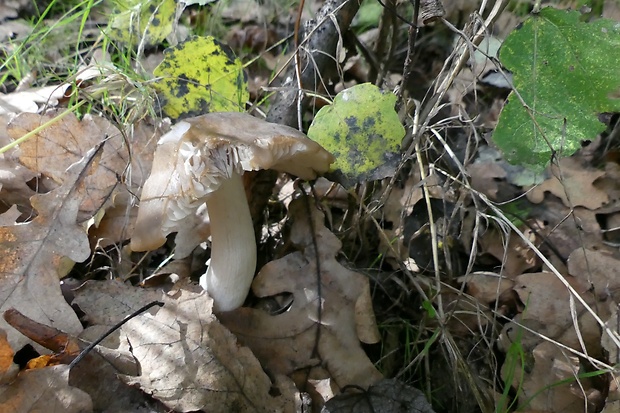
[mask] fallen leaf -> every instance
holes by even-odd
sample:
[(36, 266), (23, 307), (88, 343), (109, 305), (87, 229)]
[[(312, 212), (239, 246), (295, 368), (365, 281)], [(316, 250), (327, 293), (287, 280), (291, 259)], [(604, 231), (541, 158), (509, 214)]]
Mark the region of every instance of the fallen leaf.
[(152, 289), (145, 289), (134, 287), (117, 280), (108, 280), (106, 281), (88, 281), (74, 291), (75, 297), (72, 302), (73, 305), (77, 305), (85, 314), (86, 320), (92, 325), (112, 326), (123, 320), (127, 315), (153, 301), (157, 301), (160, 297), (161, 293)]
[(536, 186), (531, 190), (527, 192), (527, 196), (530, 201), (536, 203), (542, 203), (545, 197), (545, 192), (549, 192), (562, 200), (563, 204), (567, 207), (572, 207), (581, 206), (593, 210), (598, 208), (609, 202), (608, 194), (594, 186), (594, 182), (605, 175), (605, 171), (588, 169), (582, 163), (577, 157), (560, 158), (559, 167), (553, 164), (550, 168), (553, 174), (553, 177)]
[[(90, 256), (90, 249), (85, 231), (77, 222), (79, 206), (86, 195), (83, 179), (98, 161), (101, 147), (97, 147), (67, 169), (61, 186), (45, 194), (37, 194), (31, 198), (32, 207), (39, 213), (31, 222), (19, 223), (15, 221), (19, 214), (15, 207), (0, 216), (0, 249), (3, 259), (0, 269), (0, 313), (10, 308), (14, 308), (30, 319), (76, 336), (83, 329), (73, 310), (65, 301), (60, 289), (59, 278), (66, 273), (67, 262), (66, 257), (73, 262), (82, 262)], [(14, 348), (20, 348), (29, 341), (0, 318), (0, 328), (6, 329), (10, 342)]]
[[(512, 232), (506, 242), (506, 235), (500, 230), (494, 228), (486, 231), (479, 239), (479, 252), (489, 254), (501, 262), (501, 275), (511, 278), (523, 273), (539, 265), (539, 260), (535, 253), (520, 237)], [(535, 233), (527, 227), (523, 227), (523, 232), (535, 245), (537, 240)]]
[(84, 187), (80, 206), (79, 223), (92, 218), (111, 197), (119, 182), (119, 178), (128, 164), (128, 150), (124, 142), (120, 131), (105, 119), (88, 115), (80, 122), (73, 113), (57, 120), (58, 114), (54, 113), (46, 115), (23, 113), (12, 120), (7, 127), (10, 138), (18, 139), (42, 125), (51, 122), (48, 126), (32, 137), (20, 143), (18, 155), (21, 163), (32, 171), (52, 179), (58, 186), (64, 182), (67, 169), (72, 165), (78, 162), (93, 148), (102, 144), (102, 150), (81, 179)]
[[(567, 346), (584, 352), (593, 357), (602, 356), (600, 328), (590, 313), (576, 299), (574, 305), (579, 331), (575, 331), (571, 307), (570, 292), (558, 278), (555, 274), (546, 272), (523, 274), (515, 278), (515, 290), (525, 307), (522, 313), (518, 315), (510, 322), (504, 326), (502, 336), (507, 337), (512, 341), (520, 340), (525, 350), (530, 350), (544, 340), (539, 336), (525, 331), (520, 332), (519, 323), (540, 334), (553, 339)], [(575, 290), (581, 294), (586, 303), (593, 305), (595, 299), (583, 282), (575, 277), (567, 276), (566, 280)], [(609, 313), (603, 306), (599, 306), (598, 310), (600, 318), (609, 319)], [(581, 341), (586, 345), (585, 349), (581, 347)]]
[(92, 401), (86, 393), (68, 384), (69, 372), (69, 365), (59, 365), (45, 368), (24, 371), (19, 374), (16, 380), (9, 385), (0, 386), (0, 398), (3, 402), (0, 408), (2, 412), (46, 412), (83, 413), (93, 411)]
[[(587, 403), (588, 409), (584, 408), (584, 399), (590, 399), (596, 393), (601, 393), (593, 387), (592, 379), (585, 377), (580, 377), (577, 382), (577, 376), (583, 368), (578, 358), (564, 351), (554, 344), (545, 340), (532, 350), (530, 358), (526, 357), (524, 369), (517, 363), (512, 383), (514, 388), (520, 388), (519, 401), (519, 408), (552, 413), (582, 413), (586, 411), (598, 411), (592, 403)], [(504, 365), (501, 376), (506, 379), (508, 365)], [(565, 383), (560, 383), (564, 380), (569, 380)]]
[(204, 292), (197, 293), (181, 290), (172, 297), (164, 295), (162, 301), (166, 304), (153, 315), (148, 313), (128, 321), (121, 329), (126, 332), (132, 347), (132, 352), (140, 364), (142, 374), (136, 377), (122, 376), (128, 384), (137, 385), (144, 391), (162, 402), (170, 409), (183, 412), (201, 410), (212, 412), (295, 412), (291, 383), (280, 383), (280, 396), (271, 396), (272, 383), (250, 350), (238, 344), (236, 338), (211, 314), (213, 301)]
[(459, 277), (456, 281), (466, 284), (465, 288), (465, 292), (475, 298), (480, 302), (484, 304), (489, 305), (497, 300), (500, 295), (506, 291), (512, 289), (514, 285), (514, 281), (495, 273), (477, 272), (465, 276)]
[(598, 250), (581, 248), (577, 248), (572, 252), (568, 258), (568, 270), (571, 275), (583, 281), (584, 285), (592, 286), (594, 292), (601, 301), (611, 297), (613, 301), (620, 302), (620, 280), (616, 273), (620, 265), (620, 254), (612, 250)]
[[(252, 284), (253, 293), (259, 297), (268, 297), (288, 292), (293, 294), (293, 301), (289, 309), (280, 314), (271, 315), (262, 310), (242, 307), (231, 312), (219, 314), (219, 318), (239, 339), (242, 343), (249, 346), (268, 371), (277, 374), (289, 375), (298, 370), (323, 366), (337, 386), (356, 385), (365, 388), (380, 380), (381, 376), (360, 346), (360, 338), (372, 343), (379, 339), (368, 297), (370, 293), (368, 277), (343, 267), (336, 258), (342, 244), (323, 224), (323, 215), (314, 208), (311, 214), (311, 225), (302, 199), (290, 203), (289, 213), (293, 223), (290, 239), (299, 251), (269, 263), (262, 268)], [(320, 266), (320, 291), (317, 284), (317, 261)], [(319, 251), (314, 249), (313, 236)], [(314, 379), (329, 378), (314, 376)]]
[(174, 119), (213, 112), (242, 111), (249, 96), (247, 89), (247, 83), (243, 70), (243, 66), (240, 60), (235, 58), (231, 50), (211, 36), (201, 37), (196, 36), (165, 50), (165, 56), (163, 60), (153, 73), (157, 78), (153, 86), (161, 93), (162, 107), (167, 115)]
[(14, 363), (14, 352), (12, 348), (7, 339), (7, 335), (5, 331), (0, 329), (0, 385), (11, 382), (15, 377), (19, 370), (19, 366)]
[(501, 166), (494, 162), (482, 162), (468, 165), (466, 169), (471, 178), (470, 184), (472, 188), (484, 194), (491, 200), (497, 200), (498, 191), (499, 191), (498, 181), (505, 180), (507, 173)]
[(347, 393), (339, 395), (329, 400), (321, 411), (323, 413), (373, 413), (377, 412), (384, 413), (435, 413), (422, 392), (395, 379), (384, 379), (372, 386), (365, 392)]

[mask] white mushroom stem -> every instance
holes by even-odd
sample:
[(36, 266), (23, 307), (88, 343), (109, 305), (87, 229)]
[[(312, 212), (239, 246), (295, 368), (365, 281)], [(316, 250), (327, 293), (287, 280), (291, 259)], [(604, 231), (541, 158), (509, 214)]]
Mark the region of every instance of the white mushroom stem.
[(200, 284), (214, 300), (214, 311), (229, 311), (241, 306), (247, 297), (253, 278), (256, 266), (256, 244), (252, 220), (241, 176), (233, 171), (231, 177), (224, 181), (218, 189), (207, 197), (207, 208), (211, 223), (211, 233), (212, 243), (210, 264), (207, 271), (200, 279)]

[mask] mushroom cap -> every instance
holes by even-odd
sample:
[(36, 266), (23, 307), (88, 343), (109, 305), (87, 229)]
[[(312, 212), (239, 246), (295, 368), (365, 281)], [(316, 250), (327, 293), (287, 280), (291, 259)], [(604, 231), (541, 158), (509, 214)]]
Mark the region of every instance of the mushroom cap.
[(184, 120), (192, 126), (182, 138), (192, 142), (197, 146), (204, 145), (205, 152), (209, 151), (214, 162), (218, 163), (219, 159), (226, 159), (225, 154), (233, 154), (235, 162), (245, 171), (265, 169), (272, 169), (282, 172), (286, 172), (306, 180), (316, 179), (317, 175), (327, 172), (331, 163), (335, 160), (331, 154), (298, 130), (290, 127), (261, 120), (245, 113), (229, 112), (221, 112), (208, 114)]
[(306, 180), (314, 179), (319, 174), (326, 173), (335, 159), (331, 154), (298, 130), (282, 125), (270, 123), (247, 114), (234, 112), (215, 112), (177, 122), (160, 140), (156, 149), (150, 175), (143, 187), (138, 214), (131, 242), (131, 249), (135, 251), (153, 250), (164, 244), (167, 234), (177, 231), (180, 221), (194, 214), (210, 194), (218, 189), (223, 181), (236, 173), (241, 174), (245, 171), (264, 169), (271, 169), (292, 174)]

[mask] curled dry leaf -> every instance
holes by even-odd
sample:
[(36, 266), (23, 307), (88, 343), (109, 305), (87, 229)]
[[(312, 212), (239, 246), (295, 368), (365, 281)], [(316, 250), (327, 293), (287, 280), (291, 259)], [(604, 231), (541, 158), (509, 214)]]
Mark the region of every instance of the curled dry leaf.
[[(236, 338), (211, 314), (213, 301), (204, 292), (198, 293), (181, 290), (172, 297), (164, 295), (162, 301), (166, 304), (153, 315), (148, 313), (130, 320), (121, 328), (127, 333), (134, 355), (140, 364), (142, 374), (136, 377), (122, 376), (128, 384), (137, 385), (144, 391), (164, 403), (168, 408), (182, 412), (200, 410), (212, 412), (295, 412), (294, 387), (289, 380), (277, 378), (275, 385), (271, 382), (250, 350), (237, 344)], [(271, 386), (278, 386), (279, 396), (271, 396)]]
[[(250, 347), (265, 367), (273, 373), (289, 375), (297, 370), (323, 366), (337, 386), (356, 385), (366, 388), (382, 378), (361, 347), (360, 340), (370, 343), (378, 341), (378, 334), (369, 297), (370, 291), (368, 278), (342, 266), (336, 258), (342, 244), (323, 224), (323, 215), (313, 208), (310, 224), (303, 199), (291, 202), (289, 214), (293, 222), (290, 239), (299, 250), (264, 266), (253, 282), (252, 291), (260, 298), (288, 292), (293, 294), (293, 302), (290, 308), (281, 314), (271, 315), (261, 310), (243, 307), (219, 316), (223, 323), (235, 333), (242, 343)], [(317, 260), (320, 264), (320, 297), (317, 282)], [(318, 251), (313, 246), (313, 232), (316, 239)], [(321, 305), (320, 320), (318, 309)]]

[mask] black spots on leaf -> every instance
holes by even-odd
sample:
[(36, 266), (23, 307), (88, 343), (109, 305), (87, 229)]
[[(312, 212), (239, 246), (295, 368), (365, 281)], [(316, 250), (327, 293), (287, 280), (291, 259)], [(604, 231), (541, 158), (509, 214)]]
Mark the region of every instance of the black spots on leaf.
[(344, 119), (344, 120), (351, 134), (355, 134), (360, 133), (362, 129), (358, 123), (358, 118), (354, 116), (349, 116)]
[(179, 98), (180, 98), (189, 94), (190, 92), (189, 84), (193, 81), (186, 76), (187, 75), (181, 74), (177, 79), (176, 86), (174, 89), (174, 95)]
[(151, 21), (151, 25), (157, 27), (160, 25), (161, 21), (159, 18), (154, 17)]
[(200, 109), (196, 111), (199, 114), (210, 113), (211, 111), (210, 106), (211, 108), (210, 102), (206, 100), (202, 99), (198, 102)]
[[(348, 160), (350, 165), (357, 166), (362, 165), (364, 164), (366, 160), (366, 156), (364, 151), (359, 148), (353, 147), (351, 147), (348, 152), (347, 159)], [(352, 168), (355, 169), (357, 168)]]
[(515, 30), (520, 30), (523, 26), (524, 23), (523, 22), (519, 23), (516, 27)]
[(364, 129), (367, 129), (375, 126), (376, 122), (375, 118), (371, 117), (368, 117), (364, 119), (363, 126)]
[(334, 142), (337, 144), (339, 144), (340, 143), (342, 138), (340, 133), (338, 132), (336, 132), (333, 137)]
[(148, 7), (148, 12), (152, 14), (156, 12), (157, 8), (154, 4), (151, 3)]
[(234, 65), (236, 57), (231, 48), (227, 45), (215, 39), (213, 41), (215, 45), (216, 45), (222, 50), (217, 50), (219, 56), (220, 55), (220, 51), (224, 53), (227, 56), (228, 60), (226, 63), (228, 65)]
[(237, 89), (242, 90), (245, 86), (248, 80), (247, 74), (242, 70), (240, 74), (236, 77), (235, 82)]

